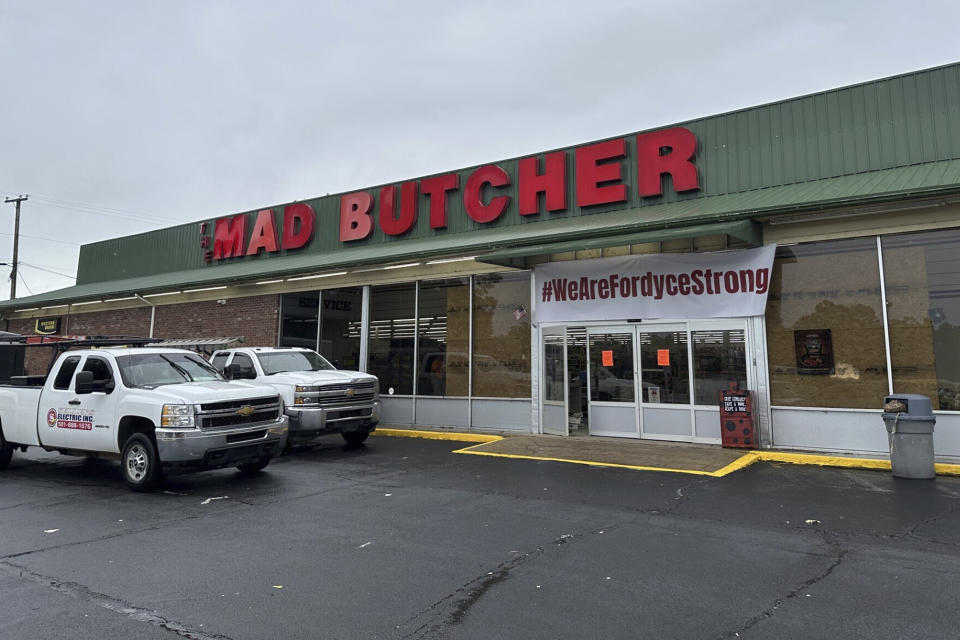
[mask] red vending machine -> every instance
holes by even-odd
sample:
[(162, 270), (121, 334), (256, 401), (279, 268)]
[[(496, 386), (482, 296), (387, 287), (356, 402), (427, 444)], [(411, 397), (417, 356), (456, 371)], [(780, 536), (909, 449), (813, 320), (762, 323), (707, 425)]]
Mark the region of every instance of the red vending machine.
[(720, 411), (722, 442), (722, 446), (728, 448), (735, 448), (754, 449), (758, 446), (752, 408), (752, 391), (736, 389), (736, 384), (732, 384), (730, 390), (720, 391)]

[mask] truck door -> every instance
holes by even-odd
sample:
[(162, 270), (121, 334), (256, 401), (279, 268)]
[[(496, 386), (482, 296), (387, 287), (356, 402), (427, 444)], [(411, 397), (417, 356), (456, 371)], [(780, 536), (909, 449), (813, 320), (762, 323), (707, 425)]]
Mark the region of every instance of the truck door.
[[(75, 376), (71, 375), (71, 381), (66, 389), (56, 388), (62, 386), (59, 373), (52, 386), (42, 394), (41, 416), (46, 416), (46, 427), (42, 432), (41, 442), (46, 446), (104, 452), (117, 452), (116, 434), (117, 406), (119, 391), (113, 366), (105, 357), (94, 355), (85, 356), (80, 371), (93, 372), (98, 390), (88, 394), (75, 394)], [(64, 361), (65, 368), (67, 360), (73, 360), (73, 355)]]

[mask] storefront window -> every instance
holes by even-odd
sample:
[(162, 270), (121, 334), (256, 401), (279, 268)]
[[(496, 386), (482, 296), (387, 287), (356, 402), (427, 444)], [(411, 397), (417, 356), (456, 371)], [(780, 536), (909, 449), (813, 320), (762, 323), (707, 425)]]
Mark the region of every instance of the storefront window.
[(496, 397), (529, 398), (531, 386), (530, 341), (530, 274), (525, 272), (474, 276), (472, 385), (474, 397)]
[(917, 393), (931, 397), (935, 409), (960, 411), (960, 254), (956, 251), (960, 240), (960, 230), (952, 230), (885, 236), (882, 241), (894, 391), (901, 393)]
[(719, 402), (719, 392), (730, 388), (747, 389), (746, 368), (745, 337), (743, 330), (702, 330), (692, 332), (695, 391), (695, 404), (717, 406)]
[(877, 249), (875, 238), (821, 242), (781, 247), (777, 251), (766, 316), (771, 392), (772, 405), (845, 408), (879, 408), (887, 392), (886, 357)]
[(634, 402), (633, 333), (590, 334), (589, 341), (591, 384), (591, 401)]
[(470, 290), (468, 278), (455, 278), (445, 280), (421, 282), (419, 291), (417, 394), (425, 396), (467, 396), (469, 377), (469, 326)]
[(382, 394), (412, 395), (413, 391), (415, 324), (415, 282), (372, 287), (370, 299), (370, 318), (368, 360), (368, 372), (378, 377)]
[(282, 295), (282, 318), (280, 342), (280, 346), (290, 346), (316, 349), (317, 345), (318, 314), (319, 304), (319, 291), (308, 291)]
[(347, 287), (322, 291), (320, 299), (320, 353), (338, 368), (356, 371), (359, 367), (362, 309), (362, 287)]
[(642, 394), (642, 401), (647, 403), (690, 404), (689, 380), (689, 369), (686, 331), (664, 331), (662, 332), (640, 332), (640, 339)]

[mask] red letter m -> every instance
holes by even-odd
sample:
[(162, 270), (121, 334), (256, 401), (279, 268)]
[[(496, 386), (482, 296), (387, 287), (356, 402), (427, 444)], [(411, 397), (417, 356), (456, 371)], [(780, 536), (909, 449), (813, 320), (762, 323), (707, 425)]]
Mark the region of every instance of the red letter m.
[(215, 227), (213, 255), (213, 259), (222, 259), (243, 256), (243, 245), (245, 237), (246, 215), (241, 215), (216, 220)]

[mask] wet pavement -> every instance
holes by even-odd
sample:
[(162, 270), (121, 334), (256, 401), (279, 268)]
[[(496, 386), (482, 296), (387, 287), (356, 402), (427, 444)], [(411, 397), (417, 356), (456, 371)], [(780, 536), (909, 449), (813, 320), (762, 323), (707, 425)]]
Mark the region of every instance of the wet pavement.
[(365, 448), (349, 450), (334, 445), (285, 457), (250, 479), (228, 469), (170, 479), (162, 491), (144, 495), (127, 492), (114, 462), (78, 460), (40, 452), (17, 453), (9, 470), (0, 473), (0, 638), (196, 638), (200, 639), (331, 638), (956, 638), (960, 620), (956, 575), (960, 575), (960, 479), (943, 477), (933, 481), (897, 481), (887, 472), (816, 468), (760, 463), (722, 478), (453, 454), (463, 443), (373, 436)]

